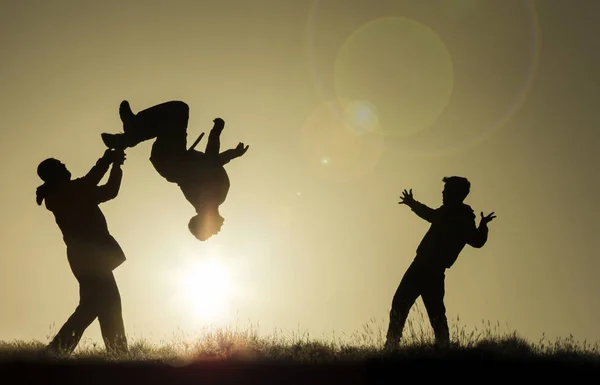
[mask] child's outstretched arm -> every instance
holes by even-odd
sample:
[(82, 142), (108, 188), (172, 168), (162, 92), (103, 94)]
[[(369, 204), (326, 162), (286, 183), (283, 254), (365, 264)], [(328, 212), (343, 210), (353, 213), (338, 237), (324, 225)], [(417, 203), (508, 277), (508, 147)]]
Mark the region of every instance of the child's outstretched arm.
[(488, 238), (488, 234), (489, 230), (487, 224), (496, 217), (494, 212), (484, 216), (482, 211), (481, 213), (481, 218), (479, 226), (480, 227), (476, 227), (474, 220), (470, 223), (466, 233), (467, 237), (467, 244), (475, 248), (479, 248), (483, 247), (486, 243)]
[(240, 157), (245, 154), (249, 147), (249, 145), (244, 145), (244, 143), (240, 142), (237, 146), (237, 147), (233, 149), (229, 149), (219, 154), (219, 159), (221, 164), (224, 165), (228, 163), (233, 159)]
[(402, 194), (399, 204), (404, 204), (411, 208), (411, 210), (421, 218), (431, 223), (433, 221), (436, 211), (436, 210), (431, 208), (424, 204), (415, 200), (412, 194), (412, 188), (408, 191), (405, 189)]

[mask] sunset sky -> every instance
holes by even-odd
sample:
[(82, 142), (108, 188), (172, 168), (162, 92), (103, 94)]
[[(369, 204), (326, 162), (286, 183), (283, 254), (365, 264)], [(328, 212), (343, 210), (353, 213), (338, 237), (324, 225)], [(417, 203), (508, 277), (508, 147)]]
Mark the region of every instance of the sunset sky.
[[(128, 150), (119, 197), (101, 205), (111, 231), (129, 258), (115, 273), (122, 297), (125, 325), (131, 338), (168, 337), (179, 330), (189, 334), (211, 325), (259, 325), (261, 332), (305, 330), (318, 339), (357, 331), (372, 318), (385, 334), (392, 296), (429, 225), (397, 201), (403, 189), (413, 189), (415, 199), (436, 208), (441, 204), (442, 177), (459, 174), (471, 180), (471, 193), (466, 200), (477, 214), (495, 212), (487, 244), (481, 249), (466, 247), (447, 275), (445, 300), (452, 329), (457, 316), (468, 330), (488, 320), (536, 342), (544, 334), (550, 338), (572, 334), (577, 340), (600, 340), (600, 235), (598, 200), (600, 188), (600, 75), (599, 4), (593, 1), (375, 0), (65, 1), (0, 0), (0, 121), (1, 159), (0, 340), (35, 339), (46, 342), (52, 324), (55, 333), (78, 304), (78, 285), (68, 266), (64, 244), (51, 212), (35, 203), (36, 167), (45, 157), (59, 158), (77, 178), (88, 171), (105, 150), (100, 133), (121, 131), (118, 104), (126, 98), (135, 112), (168, 100), (183, 100), (190, 105), (189, 144), (202, 132), (208, 133), (216, 116), (225, 119), (222, 148), (232, 148), (242, 141), (250, 146), (246, 155), (226, 165), (232, 185), (227, 199), (220, 209), (225, 221), (221, 233), (202, 244), (186, 230), (194, 211), (177, 186), (161, 178), (149, 162), (151, 141)], [(93, 323), (83, 338), (100, 339), (98, 323)]]

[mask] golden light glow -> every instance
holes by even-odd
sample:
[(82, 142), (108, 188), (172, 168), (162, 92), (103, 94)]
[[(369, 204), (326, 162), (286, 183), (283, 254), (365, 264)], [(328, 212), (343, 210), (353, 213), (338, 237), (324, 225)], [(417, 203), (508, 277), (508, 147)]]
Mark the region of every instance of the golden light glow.
[(317, 106), (306, 119), (302, 128), (299, 144), (301, 152), (308, 167), (317, 175), (323, 179), (336, 182), (354, 180), (367, 174), (377, 165), (383, 151), (383, 136), (375, 133), (378, 129), (378, 124), (375, 108), (370, 106), (367, 102), (343, 100), (330, 100)]
[(210, 322), (217, 322), (226, 316), (232, 297), (232, 282), (230, 276), (230, 272), (225, 264), (220, 260), (218, 255), (210, 255), (206, 257), (198, 257), (187, 264), (188, 265), (177, 274), (178, 278), (178, 295), (181, 305), (185, 308), (187, 313), (196, 320)]
[[(576, 339), (600, 340), (600, 281), (594, 272), (600, 271), (597, 211), (599, 138), (597, 51), (588, 39), (599, 31), (590, 1), (568, 8), (568, 2), (459, 0), (449, 1), (308, 1), (276, 2), (179, 2), (177, 7), (150, 2), (1, 2), (0, 141), (5, 147), (0, 164), (4, 187), (0, 192), (2, 243), (0, 278), (0, 340), (48, 341), (75, 309), (79, 301), (78, 283), (69, 267), (65, 244), (52, 213), (35, 202), (35, 190), (42, 182), (35, 170), (40, 161), (51, 156), (65, 163), (75, 179), (86, 174), (106, 149), (100, 134), (122, 132), (118, 103), (127, 98), (134, 112), (170, 100), (182, 100), (189, 104), (188, 147), (202, 131), (207, 135), (195, 149), (204, 150), (215, 117), (227, 122), (220, 141), (223, 152), (243, 142), (251, 147), (244, 156), (225, 165), (232, 186), (220, 211), (226, 221), (219, 235), (200, 243), (186, 228), (194, 210), (177, 185), (164, 180), (149, 160), (154, 141), (149, 139), (128, 150), (118, 197), (100, 205), (112, 234), (128, 257), (114, 272), (121, 298), (125, 327), (132, 340), (172, 341), (174, 331), (187, 336), (205, 328), (251, 327), (260, 333), (305, 331), (316, 338), (351, 338), (373, 319), (375, 335), (386, 330), (392, 297), (429, 225), (397, 201), (403, 189), (413, 189), (416, 199), (434, 207), (441, 205), (442, 176), (465, 175), (473, 184), (467, 202), (475, 211), (496, 212), (499, 217), (490, 224), (489, 242), (479, 251), (467, 246), (448, 274), (445, 300), (450, 321), (461, 315), (457, 327), (469, 329), (484, 319), (508, 324), (530, 341), (573, 334)], [(95, 321), (83, 336), (103, 345), (100, 326)]]

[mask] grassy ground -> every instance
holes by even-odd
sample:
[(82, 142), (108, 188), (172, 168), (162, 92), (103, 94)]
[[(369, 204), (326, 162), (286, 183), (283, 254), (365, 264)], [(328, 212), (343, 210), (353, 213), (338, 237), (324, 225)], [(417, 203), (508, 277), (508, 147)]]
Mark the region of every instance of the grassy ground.
[[(600, 344), (575, 341), (572, 336), (547, 342), (544, 338), (534, 342), (526, 340), (513, 331), (503, 329), (499, 323), (482, 322), (480, 326), (469, 331), (459, 325), (459, 320), (451, 322), (452, 346), (446, 349), (437, 349), (432, 345), (433, 339), (427, 319), (417, 310), (417, 315), (407, 322), (404, 341), (397, 351), (387, 352), (382, 350), (386, 327), (378, 326), (373, 319), (359, 331), (351, 335), (332, 336), (328, 339), (316, 339), (305, 333), (289, 333), (275, 332), (270, 335), (262, 335), (253, 327), (243, 329), (229, 328), (206, 330), (198, 336), (174, 335), (172, 340), (158, 343), (151, 343), (142, 339), (130, 339), (130, 350), (128, 354), (119, 355), (107, 353), (102, 345), (83, 341), (72, 356), (42, 357), (38, 354), (47, 342), (35, 341), (14, 341), (0, 342), (0, 359), (5, 365), (67, 365), (74, 364), (80, 367), (91, 364), (112, 365), (137, 365), (145, 373), (150, 373), (158, 365), (171, 368), (189, 368), (201, 365), (242, 365), (282, 364), (296, 367), (334, 367), (339, 368), (326, 373), (346, 373), (349, 383), (375, 383), (372, 376), (366, 381), (365, 373), (380, 373), (379, 379), (386, 377), (382, 373), (401, 368), (404, 373), (413, 369), (430, 371), (467, 368), (472, 372), (474, 367), (491, 370), (507, 369), (496, 374), (501, 375), (516, 370), (533, 369), (547, 374), (551, 371), (569, 370), (582, 374), (588, 369), (600, 370)], [(315, 377), (303, 382), (294, 383), (319, 383)], [(236, 373), (232, 366), (228, 366), (227, 373)], [(288, 369), (284, 372), (291, 376), (293, 369)], [(345, 365), (343, 370), (334, 365)], [(69, 383), (63, 378), (59, 383)], [(248, 379), (246, 370), (244, 378)]]

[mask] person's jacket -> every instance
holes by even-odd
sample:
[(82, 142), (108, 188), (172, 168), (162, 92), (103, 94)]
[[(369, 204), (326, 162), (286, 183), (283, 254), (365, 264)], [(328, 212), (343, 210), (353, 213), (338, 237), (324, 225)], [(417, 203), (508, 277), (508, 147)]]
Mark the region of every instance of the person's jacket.
[(118, 193), (122, 177), (122, 170), (118, 167), (112, 167), (107, 184), (97, 186), (108, 170), (110, 162), (100, 157), (95, 165), (85, 176), (60, 183), (45, 183), (37, 188), (36, 195), (36, 201), (39, 206), (44, 202), (47, 209), (52, 212), (66, 244), (69, 263), (74, 274), (78, 278), (88, 275), (100, 274), (112, 271), (126, 260), (124, 253), (116, 240), (110, 234), (105, 217), (100, 209), (99, 204), (115, 198)]
[(425, 263), (433, 267), (450, 268), (456, 261), (460, 253), (467, 244), (475, 248), (482, 248), (487, 241), (488, 231), (487, 225), (476, 227), (474, 210), (468, 205), (463, 203), (455, 206), (443, 205), (435, 210), (415, 200), (410, 206), (413, 212), (431, 224), (429, 229), (418, 246), (415, 261)]

